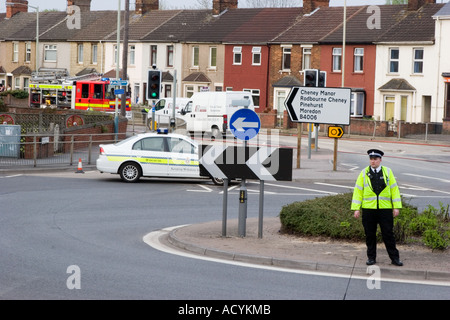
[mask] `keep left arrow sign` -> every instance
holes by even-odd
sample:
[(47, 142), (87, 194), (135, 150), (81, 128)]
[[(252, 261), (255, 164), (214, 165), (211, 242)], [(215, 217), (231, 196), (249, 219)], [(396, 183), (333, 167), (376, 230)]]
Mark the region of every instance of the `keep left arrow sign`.
[(258, 128), (260, 127), (260, 123), (258, 122), (245, 122), (246, 118), (244, 118), (240, 117), (231, 124), (235, 127), (235, 129), (238, 131), (242, 131), (240, 132), (247, 131), (243, 128)]

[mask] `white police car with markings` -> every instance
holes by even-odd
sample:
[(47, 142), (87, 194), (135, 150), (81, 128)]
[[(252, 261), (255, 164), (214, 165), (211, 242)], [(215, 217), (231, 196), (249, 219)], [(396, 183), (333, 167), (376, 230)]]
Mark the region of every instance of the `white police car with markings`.
[[(96, 162), (96, 166), (99, 171), (103, 173), (119, 174), (122, 180), (126, 182), (136, 182), (142, 177), (163, 177), (186, 178), (202, 178), (200, 174), (198, 153), (199, 149), (198, 144), (193, 140), (186, 136), (179, 134), (170, 134), (166, 131), (162, 131), (157, 133), (152, 133), (140, 134), (126, 139), (115, 144), (100, 144), (100, 154)], [(213, 182), (218, 185), (223, 184), (223, 179), (212, 178)]]

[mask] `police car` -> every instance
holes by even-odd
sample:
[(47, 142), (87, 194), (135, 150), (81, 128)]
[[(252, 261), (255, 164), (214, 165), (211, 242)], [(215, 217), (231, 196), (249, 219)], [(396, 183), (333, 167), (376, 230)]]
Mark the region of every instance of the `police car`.
[[(187, 178), (201, 178), (200, 174), (198, 154), (199, 148), (197, 143), (193, 140), (186, 136), (178, 134), (168, 134), (167, 130), (156, 133), (149, 133), (133, 136), (115, 144), (104, 144), (100, 145), (100, 154), (96, 162), (96, 167), (100, 172), (105, 173), (119, 174), (122, 180), (126, 182), (136, 182), (142, 177), (164, 177)], [(213, 182), (219, 185), (223, 184), (223, 179), (212, 178)]]

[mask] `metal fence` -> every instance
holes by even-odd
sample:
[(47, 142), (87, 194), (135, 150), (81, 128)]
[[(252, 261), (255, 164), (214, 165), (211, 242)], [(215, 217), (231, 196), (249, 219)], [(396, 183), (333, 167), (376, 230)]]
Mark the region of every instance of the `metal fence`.
[[(18, 169), (28, 167), (38, 167), (77, 166), (81, 160), (83, 164), (94, 165), (99, 155), (99, 144), (115, 143), (115, 140), (110, 140), (111, 134), (62, 134), (58, 135), (32, 134), (23, 134), (18, 136), (8, 135), (8, 137), (17, 141), (11, 142), (0, 141), (0, 169)], [(105, 136), (104, 140), (99, 139), (99, 136)]]

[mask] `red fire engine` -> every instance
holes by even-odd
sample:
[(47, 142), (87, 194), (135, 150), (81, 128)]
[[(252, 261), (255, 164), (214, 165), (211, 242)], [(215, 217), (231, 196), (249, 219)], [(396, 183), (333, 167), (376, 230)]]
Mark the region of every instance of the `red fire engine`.
[[(111, 112), (115, 112), (116, 98), (114, 92), (115, 86), (110, 85), (109, 79), (99, 79), (97, 80), (80, 80), (76, 81), (70, 80), (58, 80), (50, 83), (46, 82), (38, 81), (30, 83), (30, 107), (47, 108), (59, 108)], [(131, 113), (131, 99), (127, 97), (126, 102), (126, 109), (127, 113)], [(121, 104), (119, 97), (119, 109)]]

